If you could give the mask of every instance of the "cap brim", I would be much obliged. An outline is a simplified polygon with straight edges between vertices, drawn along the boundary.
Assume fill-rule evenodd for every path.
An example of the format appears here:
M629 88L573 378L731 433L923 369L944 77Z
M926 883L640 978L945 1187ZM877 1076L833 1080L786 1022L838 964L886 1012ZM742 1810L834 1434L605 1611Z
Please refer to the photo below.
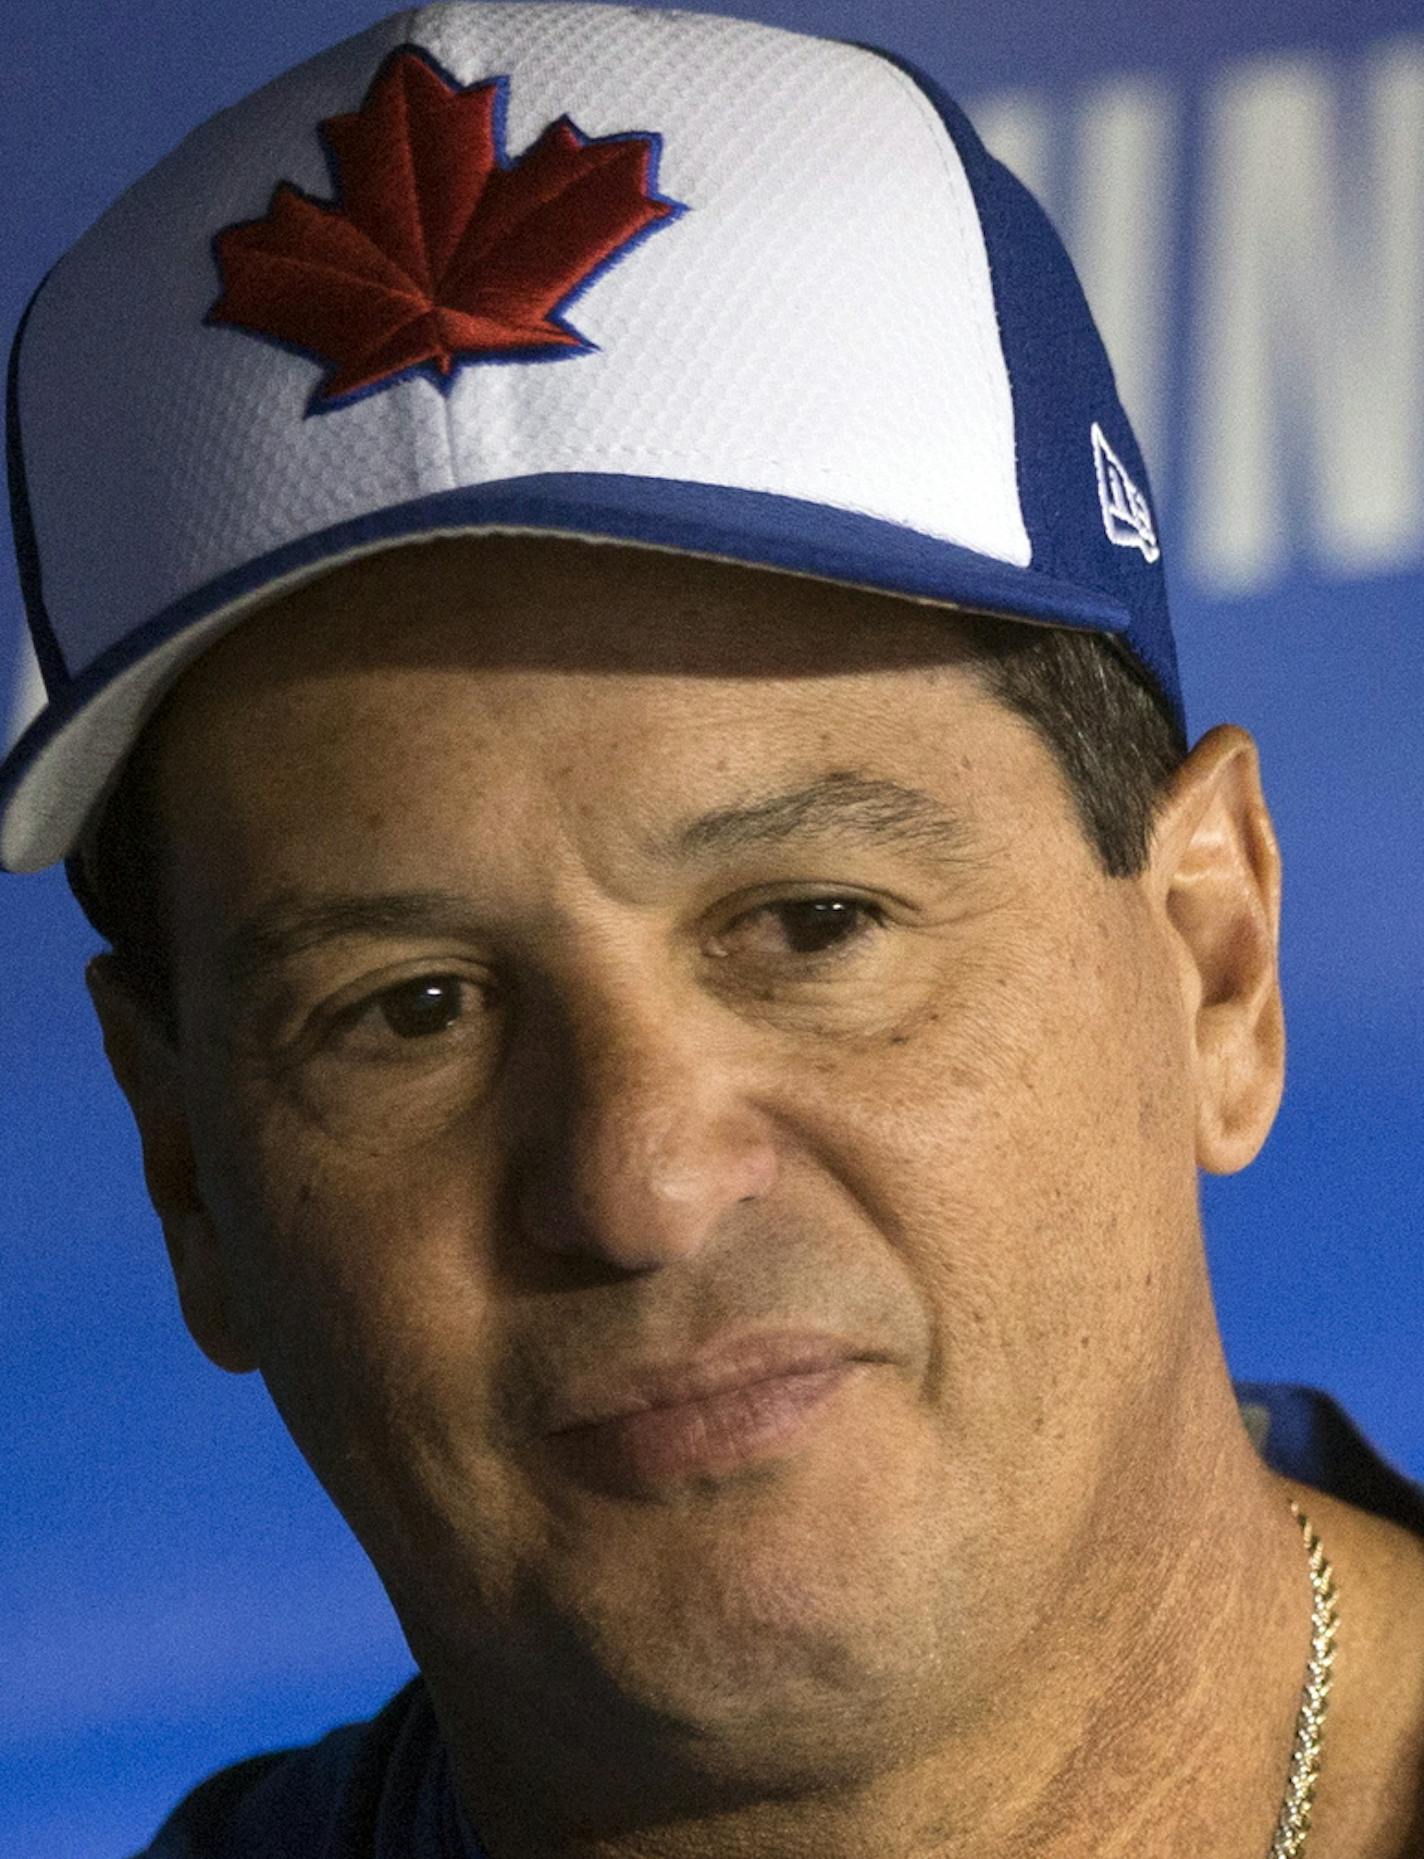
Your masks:
M395 545L451 535L526 533L645 547L798 575L941 607L1064 627L1125 635L1132 621L1126 608L1104 595L862 513L772 494L676 480L606 474L545 474L449 490L321 530L217 578L151 619L54 694L0 767L0 867L13 872L36 871L69 856L156 707L184 669L227 629L297 586L360 557Z

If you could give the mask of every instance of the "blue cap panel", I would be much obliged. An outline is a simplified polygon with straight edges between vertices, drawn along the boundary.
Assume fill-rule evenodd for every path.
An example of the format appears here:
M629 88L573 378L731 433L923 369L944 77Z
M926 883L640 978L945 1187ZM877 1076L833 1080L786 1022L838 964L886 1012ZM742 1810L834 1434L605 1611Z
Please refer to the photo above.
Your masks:
M1117 392L1110 361L1065 247L1039 203L1007 167L990 155L964 113L934 80L910 62L880 52L912 78L936 107L960 156L979 211L1014 404L1020 502L1032 549L1032 569L1050 581L1098 590L1133 616L1123 641L1151 674L1186 733L1186 721L1161 556L1151 561L1128 524L1113 524L1122 539L1113 540L1101 490L1094 426L1104 435L1110 466L1118 464L1150 506L1147 469Z

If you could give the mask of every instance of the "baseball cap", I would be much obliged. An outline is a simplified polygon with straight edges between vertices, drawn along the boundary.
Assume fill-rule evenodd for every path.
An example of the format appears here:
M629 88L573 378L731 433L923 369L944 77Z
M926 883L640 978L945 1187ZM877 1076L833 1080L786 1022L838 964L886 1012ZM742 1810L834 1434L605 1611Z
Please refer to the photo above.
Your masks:
M301 583L369 552L447 534L538 533L727 560L966 611L1105 633L1185 721L1148 477L1080 285L1049 219L929 76L883 50L710 14L568 0L445 0L393 15L305 62L203 124L123 195L52 269L32 299L11 351L7 407L9 475L20 578L48 701L0 766L0 867L28 872L71 856L147 721L184 669L230 626Z

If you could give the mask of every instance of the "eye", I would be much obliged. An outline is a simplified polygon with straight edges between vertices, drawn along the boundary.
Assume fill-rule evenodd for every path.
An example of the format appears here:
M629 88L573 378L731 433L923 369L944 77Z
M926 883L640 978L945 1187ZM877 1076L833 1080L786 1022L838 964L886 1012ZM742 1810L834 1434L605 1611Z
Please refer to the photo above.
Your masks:
M479 991L468 977L450 974L419 976L392 986L353 1005L342 1017L338 1031L347 1043L368 1047L389 1046L393 1039L408 1045L434 1040L449 1032L477 1006Z
M723 944L746 926L773 923L778 927L769 935L753 939L767 945L767 952L773 960L788 950L792 959L813 966L818 958L834 957L869 939L886 924L883 910L856 898L828 896L777 901L760 906L737 919L726 936L717 939Z

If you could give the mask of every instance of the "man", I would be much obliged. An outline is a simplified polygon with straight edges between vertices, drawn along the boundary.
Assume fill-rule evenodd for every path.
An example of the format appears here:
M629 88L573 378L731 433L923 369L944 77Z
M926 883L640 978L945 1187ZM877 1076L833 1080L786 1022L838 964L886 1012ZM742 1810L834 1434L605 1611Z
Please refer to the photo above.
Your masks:
M225 1769L174 1811L153 1859L461 1858L1080 1859L1147 1854L1404 1859L1424 1838L1424 1499L1311 1391L1231 1386L1201 1246L1196 1170L1241 1170L1265 1141L1283 1089L1278 855L1250 735L1221 725L1188 750L1147 478L1072 271L1045 220L931 83L877 52L690 13L475 1L393 16L210 122L121 200L40 288L16 346L9 417L22 572L51 704L3 771L0 853L14 871L60 860L111 946L89 976L193 1337L218 1366L262 1375L293 1436L379 1570L421 1671L374 1721Z

